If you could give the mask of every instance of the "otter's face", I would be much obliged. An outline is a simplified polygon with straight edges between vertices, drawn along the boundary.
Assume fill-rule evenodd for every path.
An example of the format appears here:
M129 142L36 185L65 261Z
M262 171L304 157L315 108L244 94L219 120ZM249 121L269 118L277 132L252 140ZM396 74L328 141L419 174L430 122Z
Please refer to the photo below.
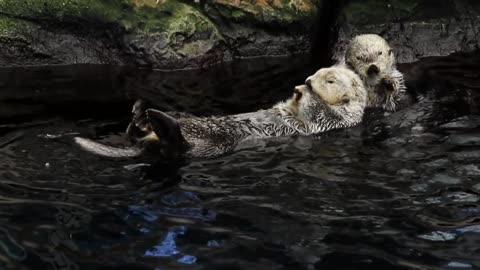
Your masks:
M322 68L313 75L307 78L305 84L317 95L328 104L335 106L346 104L352 101L356 101L363 96L364 89L363 91L362 83L358 76L353 72L347 69L341 68Z
M345 59L346 64L352 68L367 84L372 85L378 84L385 74L389 74L395 67L395 58L392 50L386 41L380 36L372 34L368 34L364 35L359 35L352 40L346 50Z
M353 72L345 68L340 68L325 68L321 69L307 79L304 85L298 86L295 88L293 100L296 107L296 111L298 116L308 121L314 121L319 113L327 105L337 108L342 108L347 110L350 108L361 108L362 113L366 103L366 91L360 78Z

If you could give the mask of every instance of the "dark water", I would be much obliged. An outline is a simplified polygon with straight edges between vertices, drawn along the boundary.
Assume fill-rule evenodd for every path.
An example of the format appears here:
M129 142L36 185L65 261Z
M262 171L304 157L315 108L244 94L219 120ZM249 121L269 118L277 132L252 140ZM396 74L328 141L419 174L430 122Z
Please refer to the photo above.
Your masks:
M117 161L103 160L83 152L72 144L72 136L80 134L114 144L122 142L122 132L128 122L132 101L138 97L146 98L164 110L177 109L201 115L235 113L267 107L290 94L293 85L300 83L315 70L305 65L306 59L286 59L256 60L206 71L166 73L95 66L6 69L0 71L0 269L348 269L480 269L480 117L477 104L480 87L480 56L470 55L445 58L434 58L402 66L412 90L427 97L391 116L370 112L363 124L352 129L322 134L321 138L299 137L262 141L244 146L233 154L215 159L190 161L183 164Z

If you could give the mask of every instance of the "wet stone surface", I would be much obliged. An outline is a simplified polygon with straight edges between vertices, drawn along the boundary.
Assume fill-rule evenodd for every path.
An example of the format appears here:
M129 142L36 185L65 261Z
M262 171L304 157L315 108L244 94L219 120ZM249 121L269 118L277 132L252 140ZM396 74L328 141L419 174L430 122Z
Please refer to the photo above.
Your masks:
M293 87L314 71L301 60L283 59L264 62L258 60L212 70L167 73L93 66L19 69L1 69L0 115L0 269L380 269L478 269L480 265L478 245L480 238L480 189L478 180L480 155L477 137L480 120L478 114L475 81L463 75L472 73L472 66L462 67L462 57L431 60L401 67L406 73L428 66L430 76L426 82L409 77L410 90L430 93L425 100L390 115L368 116L364 123L354 128L324 133L319 138L301 137L274 139L243 146L230 155L214 159L192 160L176 165L168 161L153 163L149 160L121 161L104 160L83 152L72 143L72 136L82 135L116 145L125 142L122 133L128 121L133 100L142 97L156 103L161 109L186 111L201 115L236 113L267 107L289 95ZM439 77L450 82L442 88L437 87ZM456 68L447 69L437 61L449 63Z

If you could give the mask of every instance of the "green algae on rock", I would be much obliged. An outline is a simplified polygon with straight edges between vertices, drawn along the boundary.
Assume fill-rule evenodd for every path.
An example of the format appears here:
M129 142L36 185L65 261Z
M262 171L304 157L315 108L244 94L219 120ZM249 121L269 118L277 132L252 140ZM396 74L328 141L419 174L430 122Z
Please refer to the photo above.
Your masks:
M205 12L215 23L225 39L234 57L244 57L264 55L289 55L309 52L311 48L311 37L315 20L318 12L320 1L310 0L268 0L250 1L228 0L217 0L213 1L206 1L203 8Z
M9 54L0 52L0 65L96 63L131 64L166 69L198 68L219 61L228 61L235 57L253 57L271 55L280 55L305 52L309 50L308 26L312 25L316 10L313 0L266 0L258 1L254 4L245 0L220 0L197 3L193 1L157 0L1 0L0 31L1 36L0 47L9 47ZM21 44L8 42L6 40L22 40Z
M33 24L24 20L17 19L0 15L0 37L8 37L15 34L20 33L28 32L29 31L31 26Z
M3 14L14 17L35 20L59 21L72 19L97 20L103 22L114 22L121 18L123 14L123 8L128 4L128 0L56 0L2 0L0 3L0 9Z
M241 22L246 21L258 24L274 24L278 26L284 26L288 27L291 23L309 24L309 21L314 19L317 12L317 4L312 0L276 0L270 1L266 0L252 1L216 0L207 3L207 6L220 12L223 17L232 19L232 21Z
M138 64L171 69L194 68L202 66L205 62L222 60L227 53L223 48L223 39L216 27L211 21L198 10L191 6L183 3L170 1L157 5L150 4L137 6L134 14L137 16L132 20L138 22L133 31L125 34L124 43L133 54L137 52L144 52L134 57ZM211 57L216 54L219 58Z

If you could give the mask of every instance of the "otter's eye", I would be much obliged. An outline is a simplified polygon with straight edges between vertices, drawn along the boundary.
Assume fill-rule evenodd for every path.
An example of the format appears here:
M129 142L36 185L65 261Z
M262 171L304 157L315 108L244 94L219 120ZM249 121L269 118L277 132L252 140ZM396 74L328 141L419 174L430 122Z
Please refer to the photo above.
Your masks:
M329 84L333 84L335 82L333 80L329 80L327 81Z
M359 56L356 57L357 60L361 60L361 57Z
M382 53L384 52L380 51L379 50L378 55L382 55Z
M350 102L350 98L346 95L344 95L341 100L343 104L345 104Z

